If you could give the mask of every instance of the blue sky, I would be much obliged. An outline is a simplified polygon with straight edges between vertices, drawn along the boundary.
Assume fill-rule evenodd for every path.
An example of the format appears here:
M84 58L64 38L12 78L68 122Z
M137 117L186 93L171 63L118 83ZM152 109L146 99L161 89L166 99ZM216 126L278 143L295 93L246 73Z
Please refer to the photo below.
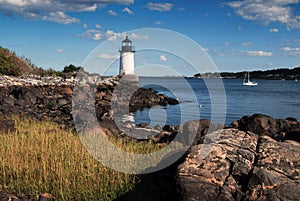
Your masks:
M147 28L157 28L170 30L182 34L199 44L210 57L220 71L234 71L266 69L286 67L292 68L300 65L300 0L247 0L241 1L177 0L171 1L113 0L85 0L81 1L63 0L0 0L0 46L8 48L14 51L19 55L29 58L39 67L61 70L65 66L70 64L83 65L87 57L96 48L106 40L114 41L115 47L115 52L102 53L98 58L112 62L117 58L120 42L127 33L139 49L139 42L150 40L148 33L138 34L131 30ZM150 54L154 64L172 66L180 64L176 59L170 59L171 55L163 52ZM191 49L190 55L197 55L198 51ZM140 59L145 57L137 54L135 58ZM180 46L180 41L173 41ZM137 65L143 62L137 61Z

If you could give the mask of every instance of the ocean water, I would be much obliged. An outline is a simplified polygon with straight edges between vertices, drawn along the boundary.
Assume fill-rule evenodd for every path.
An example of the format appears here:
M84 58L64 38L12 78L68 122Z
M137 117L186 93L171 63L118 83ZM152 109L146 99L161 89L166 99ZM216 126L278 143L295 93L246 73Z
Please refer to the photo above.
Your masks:
M239 119L245 115L251 115L255 113L259 113L269 115L275 118L280 118L293 117L300 120L300 83L292 80L251 80L259 83L258 86L242 86L243 79L189 79L170 77L139 77L139 83L141 87L151 87L162 93L171 97L176 98L180 101L179 105L156 106L140 110L132 114L136 123L147 123L153 126L158 125L176 125L183 124L185 121L206 118L210 120L228 125L233 121Z

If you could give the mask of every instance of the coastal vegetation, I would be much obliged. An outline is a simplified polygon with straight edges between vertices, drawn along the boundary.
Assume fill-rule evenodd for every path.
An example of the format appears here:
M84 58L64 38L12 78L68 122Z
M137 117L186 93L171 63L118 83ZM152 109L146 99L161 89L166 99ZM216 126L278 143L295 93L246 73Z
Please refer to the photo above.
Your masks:
M32 66L19 57L13 52L5 48L0 47L0 76L1 74L5 75L18 76L24 73L25 72L31 73L33 70Z
M139 182L139 178L136 176L122 173L109 169L93 158L86 150L82 144L78 136L69 131L60 129L58 125L46 121L42 122L28 118L13 117L15 121L15 125L16 131L7 134L0 133L0 168L0 189L16 195L24 195L37 200L38 195L46 192L51 194L57 200L112 200L132 189ZM126 151L137 153L146 152L150 152L158 149L158 147L151 143L142 144L123 141L121 138L112 142Z
M296 67L292 69L287 68L283 68L273 69L263 71L259 70L255 71L251 71L251 78L256 79L269 79L278 80L282 79L291 80L300 79L300 67ZM193 76L196 78L221 78L219 77L226 78L236 78L243 79L248 72L244 71L240 71L242 72L231 72L211 73L211 72L200 74L202 73L198 73Z
M62 76L67 73L71 73L75 71L77 71L81 69L81 67L78 67L72 64L69 65L64 67L62 71L55 70L51 68L46 69L41 67L37 67L31 60L23 56L19 56L14 52L6 48L4 48L0 46L0 75L19 76L29 74L34 74L40 76Z

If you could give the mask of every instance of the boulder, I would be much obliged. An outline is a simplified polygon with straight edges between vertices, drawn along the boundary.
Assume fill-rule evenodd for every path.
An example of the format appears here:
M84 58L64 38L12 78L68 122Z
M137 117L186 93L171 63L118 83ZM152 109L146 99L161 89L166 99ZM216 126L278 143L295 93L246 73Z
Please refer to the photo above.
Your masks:
M207 119L200 119L202 120L197 120L187 121L183 126L183 131L181 135L182 135L183 141L185 143L187 143L187 145L196 144L202 144L205 137L208 132L212 132L224 128L224 125L222 124L216 124ZM193 139L193 143L192 141Z
M300 144L294 141L278 142L267 136L263 136L265 137L261 137L258 148L258 159L248 184L248 191L247 189L245 200L257 201L260 200L299 200L300 196L300 168L299 164L300 152Z
M158 92L152 88L144 89L146 88L138 88L132 95L129 106L130 106L130 111L134 112L135 111L142 108L147 107L151 107L155 105L169 105L167 104L174 105L179 104L179 102L178 100L167 96L162 94L158 94Z
M177 180L179 189L182 196L182 200L222 200L235 201L239 200L248 201L286 200L285 201L299 200L300 194L300 164L299 160L300 156L300 143L291 140L287 140L283 142L279 142L268 136L259 136L251 132L240 131L236 129L231 128L227 129L223 129L218 137L213 136L219 133L214 132L206 135L213 138L210 143L192 146L184 162L178 168Z
M246 131L250 131L257 134L261 135L265 135L272 136L276 133L277 133L276 122L276 120L270 116L265 115L261 114L255 114L251 116L245 116L238 120L238 129L241 130Z
M250 131L262 136L265 135L269 136L278 141L284 141L282 140L288 139L295 140L299 142L299 137L297 137L298 132L299 134L300 128L300 122L299 122L294 118L279 119L275 119L272 117L266 115L260 114L255 114L251 116L245 116L238 120L231 123L231 127L236 128L240 130L246 131ZM286 133L288 137L286 138Z
M258 138L258 136L250 132L246 132L235 129L224 129L219 132L216 131L206 136L211 138L211 143L196 145L191 148L184 162L178 168L178 174L177 179L179 188L182 196L182 200L199 200L204 201L209 200L241 200L244 195L243 189L247 186L249 176L251 173L256 156L256 149ZM215 135L219 135L216 140Z
M295 130L293 131L288 132L284 135L283 139L284 141L287 140L292 140L300 143L300 130Z

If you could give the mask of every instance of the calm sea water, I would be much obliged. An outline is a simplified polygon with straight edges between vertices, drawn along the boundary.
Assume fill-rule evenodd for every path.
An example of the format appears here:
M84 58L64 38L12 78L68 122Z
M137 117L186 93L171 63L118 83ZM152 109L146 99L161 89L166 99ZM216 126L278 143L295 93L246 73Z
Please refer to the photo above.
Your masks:
M251 115L255 113L260 113L269 115L275 118L279 118L294 117L300 120L300 83L292 80L280 81L282 80L252 80L259 83L258 86L251 87L242 85L243 80L237 79L198 79L168 78L140 77L140 86L147 87L151 87L164 94L178 99L181 103L178 105L158 106L138 111L134 115L135 123L148 123L153 126L158 125L177 125L182 124L188 120L207 118L215 122L225 123L225 125L229 125L233 121L239 119L245 115Z

